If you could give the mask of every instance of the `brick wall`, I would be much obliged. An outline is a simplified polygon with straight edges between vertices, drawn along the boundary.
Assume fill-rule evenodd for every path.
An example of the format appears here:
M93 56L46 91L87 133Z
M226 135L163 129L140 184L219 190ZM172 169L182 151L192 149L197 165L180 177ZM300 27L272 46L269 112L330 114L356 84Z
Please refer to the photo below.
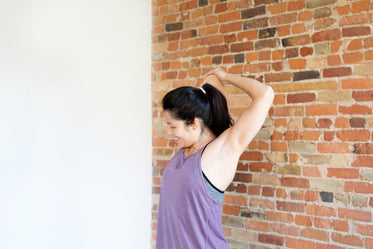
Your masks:
M153 0L152 58L153 120L153 247L155 242L157 211L162 172L167 162L175 152L174 142L167 137L160 102L165 93L171 89L184 85L199 86L205 73L214 67L221 67L229 72L255 78L272 86L276 93L274 104L262 129L241 157L236 175L225 196L223 210L223 224L224 232L232 248L266 249L271 248L373 248L373 225L372 218L373 196L373 64L372 1L330 0L300 0L294 1L272 0L194 0L190 1L172 0ZM237 117L249 103L244 93L232 87L228 87L230 110L233 116Z

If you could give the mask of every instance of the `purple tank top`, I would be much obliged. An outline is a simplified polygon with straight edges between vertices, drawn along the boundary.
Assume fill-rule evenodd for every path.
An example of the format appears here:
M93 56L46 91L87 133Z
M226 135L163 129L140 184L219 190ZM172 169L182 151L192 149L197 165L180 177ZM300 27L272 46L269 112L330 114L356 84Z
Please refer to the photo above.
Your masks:
M186 158L184 154L185 149L180 149L170 161L166 167L163 174L162 179L158 216L156 240L156 249L229 249L229 246L223 235L221 214L222 210L222 205L211 196L207 191L201 168L201 156L204 148L199 151Z

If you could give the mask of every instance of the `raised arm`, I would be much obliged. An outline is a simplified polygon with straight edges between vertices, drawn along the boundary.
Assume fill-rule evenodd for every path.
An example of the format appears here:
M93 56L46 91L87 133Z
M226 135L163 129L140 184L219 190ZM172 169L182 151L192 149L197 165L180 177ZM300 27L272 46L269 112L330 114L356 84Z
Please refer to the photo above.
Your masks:
M231 84L241 89L248 94L252 101L250 105L243 113L236 122L224 135L224 147L228 146L230 151L239 156L245 149L261 128L264 122L273 101L274 93L271 87L250 78L235 75L227 73L221 69L218 68L209 72L205 77L205 81L206 81L215 86L219 86L219 91L224 85Z

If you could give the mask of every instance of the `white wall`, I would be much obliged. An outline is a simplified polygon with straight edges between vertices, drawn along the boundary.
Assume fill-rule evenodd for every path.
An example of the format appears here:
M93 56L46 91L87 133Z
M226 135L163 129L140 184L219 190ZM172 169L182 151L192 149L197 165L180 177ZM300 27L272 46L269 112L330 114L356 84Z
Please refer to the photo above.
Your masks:
M151 170L151 118L150 63L151 2L143 0L136 1L124 0L0 0L0 249L81 249L150 248Z

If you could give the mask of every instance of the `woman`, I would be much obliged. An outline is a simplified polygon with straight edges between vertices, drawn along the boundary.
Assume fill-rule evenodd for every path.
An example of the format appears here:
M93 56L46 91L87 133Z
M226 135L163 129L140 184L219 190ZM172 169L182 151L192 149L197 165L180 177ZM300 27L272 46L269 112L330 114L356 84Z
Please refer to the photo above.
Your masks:
M263 125L265 119L274 97L272 88L252 79L238 76L227 73L221 69L215 69L205 75L203 88L184 87L178 88L168 93L163 100L163 107L165 119L167 123L167 133L176 138L177 146L181 148L170 161L163 173L158 216L156 244L156 249L225 249L230 247L223 235L221 215L224 191L229 185L234 177L239 157ZM251 97L252 101L248 109L244 111L234 125L229 115L224 87L226 84L231 84L241 89Z

